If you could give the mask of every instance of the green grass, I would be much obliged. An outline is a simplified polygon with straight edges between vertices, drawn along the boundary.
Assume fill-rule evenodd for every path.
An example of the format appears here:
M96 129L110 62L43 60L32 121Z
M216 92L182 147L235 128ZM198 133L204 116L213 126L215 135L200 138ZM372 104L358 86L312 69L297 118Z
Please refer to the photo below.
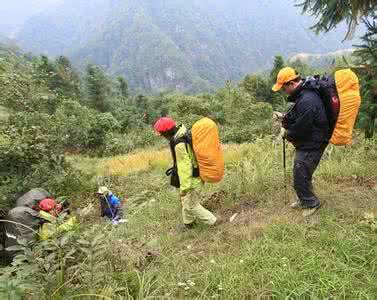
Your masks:
M364 144L346 149L337 148L323 161L315 177L315 186L324 205L317 215L305 220L299 212L290 210L287 204L295 195L290 186L285 193L280 145L273 146L265 139L252 145L234 146L227 148L227 176L221 184L207 187L204 191L204 201L219 216L227 220L234 212L239 214L234 223L227 222L215 228L200 227L190 232L181 232L177 227L181 223L180 206L176 193L168 187L163 172L163 164L152 165L149 170L136 171L126 176L113 176L112 188L117 194L129 195L130 199L126 209L129 221L128 225L112 228L108 238L124 243L124 258L117 267L121 270L138 269L153 283L148 296L164 296L170 298L220 299L289 298L342 299L346 298L373 299L377 296L377 238L371 226L363 223L364 213L377 212L377 158L375 150L365 151ZM143 256L149 251L154 254L151 261ZM289 167L287 181L291 181L291 167ZM293 153L292 148L288 158L291 163Z
M115 227L96 227L98 232L105 231L108 248L106 281L102 282L95 291L80 285L80 291L87 291L114 299L266 299L375 299L377 294L377 238L376 234L377 216L377 153L375 145L360 144L346 149L338 148L323 160L315 178L315 188L324 205L316 215L305 219L299 211L290 210L288 203L295 197L291 185L291 164L293 157L293 148L288 151L288 188L285 192L281 155L281 145L273 145L267 140L260 140L254 144L226 147L226 176L221 184L206 186L203 192L203 202L218 216L226 222L212 229L202 225L191 231L181 231L178 227L181 222L180 204L176 192L168 186L164 171L169 164L166 156L153 154L151 150L130 156L102 159L71 157L70 161L87 173L91 173L107 184L120 197L129 196L125 211L129 223ZM79 197L74 206L84 207L96 199ZM112 173L106 166L119 164L120 159L125 169ZM94 211L88 223L100 223L98 212ZM234 213L238 214L233 224L228 221ZM144 162L145 156L155 161ZM124 162L133 162L128 169Z
M8 111L4 107L0 106L0 121L4 121L8 119L9 115Z
M377 209L376 192L356 185L338 186L329 186L324 180L317 183L321 189L320 196L325 202L323 209L315 216L306 221L298 212L290 211L277 194L266 202L260 203L253 209L241 211L238 219L235 224L228 223L215 228L202 227L190 232L180 233L175 227L180 223L179 206L172 194L160 195L157 201L152 203L134 216L130 216L130 222L127 228L118 228L113 231L114 238L123 239L136 238L148 249L157 253L156 260L145 269L146 274L157 281L157 295L169 294L173 298L186 296L192 298L221 297L225 299L255 298L263 296L281 298L354 298L373 299L377 293L376 269L377 239L370 227L362 224L363 213ZM186 290L179 283L186 283L190 280L196 285ZM219 209L215 211L219 216L224 210Z

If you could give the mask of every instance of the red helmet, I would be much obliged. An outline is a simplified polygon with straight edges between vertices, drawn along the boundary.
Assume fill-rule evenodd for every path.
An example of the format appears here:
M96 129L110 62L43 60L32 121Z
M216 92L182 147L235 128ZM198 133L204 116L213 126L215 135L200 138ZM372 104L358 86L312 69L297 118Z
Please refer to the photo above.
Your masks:
M174 128L176 125L175 121L172 119L168 117L162 117L155 123L154 128L156 132L161 133L167 132Z
M49 212L53 209L55 208L56 204L55 200L48 198L47 198L40 201L39 206L40 210L47 212Z

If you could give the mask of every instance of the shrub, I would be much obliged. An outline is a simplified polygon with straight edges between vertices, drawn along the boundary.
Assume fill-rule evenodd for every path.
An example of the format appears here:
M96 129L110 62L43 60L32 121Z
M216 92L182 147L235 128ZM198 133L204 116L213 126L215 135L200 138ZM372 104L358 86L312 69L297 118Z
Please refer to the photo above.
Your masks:
M12 116L9 125L3 129L2 136L2 143L0 143L0 164L2 167L0 175L0 179L1 183L0 192L2 199L0 199L0 206L5 207L11 207L13 202L19 194L35 187L43 187L53 193L69 192L70 194L80 186L80 174L72 169L70 165L65 161L63 143L60 135L50 129L50 125L54 121L53 117L45 114L35 113L20 113Z
M110 133L106 136L105 149L103 152L103 155L108 156L114 155L125 154L144 147L153 146L164 143L162 139L156 136L152 128L145 127L131 132L127 134L119 135L114 134Z

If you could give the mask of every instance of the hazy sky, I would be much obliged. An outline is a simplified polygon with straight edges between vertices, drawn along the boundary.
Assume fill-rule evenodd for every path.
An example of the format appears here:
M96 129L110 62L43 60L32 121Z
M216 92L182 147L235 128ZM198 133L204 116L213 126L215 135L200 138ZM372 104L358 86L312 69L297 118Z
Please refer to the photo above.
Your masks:
M33 15L50 8L54 6L63 0L0 0L0 33L12 37L22 24L29 18Z

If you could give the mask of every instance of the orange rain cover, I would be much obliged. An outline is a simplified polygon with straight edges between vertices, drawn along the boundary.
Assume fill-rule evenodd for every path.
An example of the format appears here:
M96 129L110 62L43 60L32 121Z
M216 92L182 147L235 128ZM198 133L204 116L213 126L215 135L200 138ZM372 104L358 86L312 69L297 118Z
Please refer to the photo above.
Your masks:
M192 128L192 137L193 147L199 167L201 179L205 182L212 183L216 183L221 181L224 175L224 158L221 146L218 128L215 122L208 118L203 118L194 124Z
M352 138L353 130L359 110L361 102L360 89L359 81L357 75L350 69L343 69L345 70L340 70L335 73L335 78L337 90L339 96L340 104L340 109L339 114L334 132L330 141L332 144L340 146L352 144Z

